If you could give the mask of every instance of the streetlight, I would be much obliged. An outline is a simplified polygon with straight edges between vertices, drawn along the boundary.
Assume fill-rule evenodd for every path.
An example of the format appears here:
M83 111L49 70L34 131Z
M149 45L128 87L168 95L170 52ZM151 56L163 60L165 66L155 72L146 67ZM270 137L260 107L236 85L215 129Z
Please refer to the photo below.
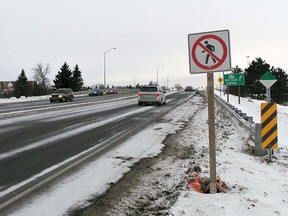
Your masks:
M106 53L107 53L112 50L117 48L112 48L110 49L104 53L104 89L106 89Z
M158 69L161 67L166 66L164 64L157 67L157 84L159 84L158 81Z
M136 75L139 75L137 74L135 74L134 77L134 88L136 88L136 86L135 79Z
M169 82L168 78L173 75L175 74L171 74L167 76L167 91L169 86L168 84L168 80Z
M249 66L249 60L250 56L246 56L247 60L247 69Z

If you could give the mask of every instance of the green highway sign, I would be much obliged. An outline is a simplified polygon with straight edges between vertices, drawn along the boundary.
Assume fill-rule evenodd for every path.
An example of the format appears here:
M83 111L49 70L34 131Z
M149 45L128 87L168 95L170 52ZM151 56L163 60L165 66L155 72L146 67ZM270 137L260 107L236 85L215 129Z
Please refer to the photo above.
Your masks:
M244 85L245 83L244 74L242 73L235 74L237 73L234 73L230 74L224 74L224 85L230 86L239 85Z

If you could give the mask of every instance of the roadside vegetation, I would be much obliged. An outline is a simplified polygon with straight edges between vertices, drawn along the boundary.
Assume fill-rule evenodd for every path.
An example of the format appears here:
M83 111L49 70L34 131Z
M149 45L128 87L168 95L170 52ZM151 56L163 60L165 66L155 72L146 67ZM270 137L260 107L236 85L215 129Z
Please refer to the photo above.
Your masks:
M1 95L1 97L9 97L13 96L17 98L24 96L36 96L49 94L56 88L70 88L74 91L87 90L90 88L84 86L84 81L82 77L82 73L77 63L72 71L68 64L64 62L54 79L53 80L53 85L48 78L48 75L51 71L49 64L38 63L32 70L33 74L33 80L29 81L23 68L17 79L13 84L11 91ZM229 86L229 94L238 95L240 91L240 97L249 97L253 99L265 99L266 95L266 89L258 80L268 71L278 80L271 88L271 99L272 97L274 102L285 106L288 102L288 75L284 70L278 67L271 66L259 57L254 60L244 69L239 68L237 65L231 69L232 73L244 73L245 79L245 85L239 87L237 86ZM104 88L102 84L95 85L100 88ZM141 87L137 83L136 88ZM126 88L132 88L131 85ZM228 91L227 86L225 91Z
M245 79L245 85L240 86L240 97L249 97L253 99L257 99L261 100L266 99L266 88L259 80L266 72L270 72L278 81L271 87L271 99L278 104L282 104L283 105L287 104L288 98L288 76L284 70L270 65L260 58L257 58L250 63L248 68L243 69L236 67L231 69L233 73L244 73ZM229 86L229 94L238 95L238 86Z

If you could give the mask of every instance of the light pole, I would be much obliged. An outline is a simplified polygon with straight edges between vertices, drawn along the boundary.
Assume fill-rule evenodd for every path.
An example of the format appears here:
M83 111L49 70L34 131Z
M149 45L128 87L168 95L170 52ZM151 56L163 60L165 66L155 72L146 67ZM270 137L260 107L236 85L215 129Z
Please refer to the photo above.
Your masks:
M112 48L110 49L104 53L104 89L106 89L106 54L110 51L114 49L115 49L117 48Z
M173 75L175 74L171 74L167 76L167 84L166 82L167 86L167 91L169 86L168 84L168 80L169 82L168 78Z
M247 69L249 66L249 60L250 56L246 56L247 60Z
M157 67L157 85L159 85L158 78L158 69L161 67L166 66L164 64Z

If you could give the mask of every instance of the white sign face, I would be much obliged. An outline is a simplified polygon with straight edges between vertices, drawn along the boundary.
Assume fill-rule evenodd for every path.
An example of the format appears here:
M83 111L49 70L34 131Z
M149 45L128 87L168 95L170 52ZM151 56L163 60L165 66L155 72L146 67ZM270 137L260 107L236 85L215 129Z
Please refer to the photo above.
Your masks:
M270 88L277 80L259 80L266 88Z
M188 36L189 58L190 68L190 74L199 73L219 72L226 71L231 71L230 43L229 36L229 30L221 30L223 31L218 31L202 33L190 34Z

